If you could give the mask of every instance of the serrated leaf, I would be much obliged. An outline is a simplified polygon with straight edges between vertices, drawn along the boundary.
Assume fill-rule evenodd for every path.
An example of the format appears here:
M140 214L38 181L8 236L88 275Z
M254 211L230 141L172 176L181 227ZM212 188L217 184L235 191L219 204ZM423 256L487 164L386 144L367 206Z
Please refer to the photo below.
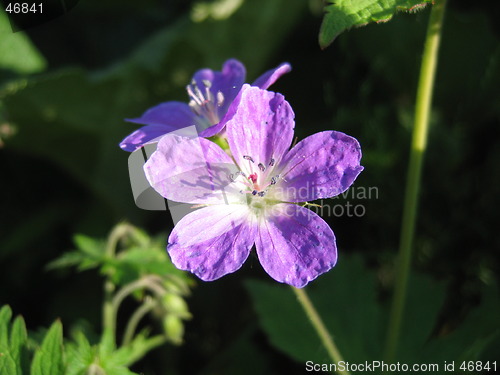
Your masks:
M110 356L108 364L112 364L117 367L124 366L128 366L134 363L143 357L149 350L147 334L148 336L148 330L144 330L136 335L132 341L126 346L122 346L117 350Z
M74 241L78 248L80 250L87 255L93 258L99 258L104 255L104 251L105 243L101 240L97 240L93 238L80 234L74 235Z
M10 336L9 340L10 344L10 353L16 365L16 369L18 374L22 374L22 356L25 345L28 337L26 328L24 320L20 315L14 321L11 328Z
M96 349L92 347L83 333L80 331L75 334L74 339L76 343L71 343L66 346L67 356L67 360L66 375L76 375L85 374L86 369L94 362L96 351Z
M42 55L37 50L25 34L21 32L13 33L6 13L0 7L0 51L3 51L0 55L0 68L12 70L22 74L39 72L45 69L46 62Z
M7 350L9 345L8 338L8 328L10 324L10 320L12 316L12 311L11 309L7 304L0 309L0 351L5 351Z
M10 353L6 353L0 352L0 375L21 375L21 374L17 372L17 369L16 364Z
M31 375L64 375L63 350L62 325L60 321L56 321L52 325L43 340L42 344L35 353L32 364L31 371Z
M365 25L371 22L382 22L390 20L397 11L411 11L420 8L433 1L431 0L358 0L354 1L350 0L329 0L330 3L325 7L325 14L321 26L319 36L319 43L321 48L325 48L332 43L337 36L344 31L352 27Z
M68 252L56 259L47 264L46 269L50 270L62 268L67 268L72 266L76 266L83 262L86 258L82 254L81 252L77 251L71 251L73 252Z

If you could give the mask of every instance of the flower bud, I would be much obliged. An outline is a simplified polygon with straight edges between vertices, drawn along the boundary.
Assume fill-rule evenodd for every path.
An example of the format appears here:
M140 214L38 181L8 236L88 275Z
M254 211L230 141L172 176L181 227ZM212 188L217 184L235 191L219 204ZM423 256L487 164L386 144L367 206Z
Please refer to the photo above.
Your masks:
M167 337L169 341L176 345L182 344L184 331L184 326L181 319L174 315L169 315L164 316L163 323L163 328Z

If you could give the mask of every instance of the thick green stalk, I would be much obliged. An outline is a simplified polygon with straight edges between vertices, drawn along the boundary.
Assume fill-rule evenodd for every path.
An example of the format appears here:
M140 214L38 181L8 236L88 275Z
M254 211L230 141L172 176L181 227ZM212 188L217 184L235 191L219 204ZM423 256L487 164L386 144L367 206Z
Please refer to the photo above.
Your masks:
M321 341L328 353L333 363L337 364L344 361L330 334L324 324L322 320L308 296L305 290L293 287L292 288L293 292L295 293L299 302L302 306L311 322L319 337ZM340 371L340 370L336 373L343 375L349 375L349 371Z
M427 141L430 114L436 67L446 0L436 0L432 8L427 31L417 92L414 126L410 153L403 212L396 281L386 346L385 357L386 361L390 362L394 360L399 339L401 326L405 303L407 286L412 256L412 251L416 220L422 168Z

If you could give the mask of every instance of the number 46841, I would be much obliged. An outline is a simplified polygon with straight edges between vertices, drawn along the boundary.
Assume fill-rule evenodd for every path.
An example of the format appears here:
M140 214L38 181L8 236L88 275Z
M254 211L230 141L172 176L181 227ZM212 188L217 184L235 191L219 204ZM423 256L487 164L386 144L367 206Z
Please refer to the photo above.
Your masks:
M43 11L43 4L41 3L37 4L35 3L31 4L27 3L9 3L6 8L5 11L8 13L20 14L21 13L25 14L28 13L42 13Z

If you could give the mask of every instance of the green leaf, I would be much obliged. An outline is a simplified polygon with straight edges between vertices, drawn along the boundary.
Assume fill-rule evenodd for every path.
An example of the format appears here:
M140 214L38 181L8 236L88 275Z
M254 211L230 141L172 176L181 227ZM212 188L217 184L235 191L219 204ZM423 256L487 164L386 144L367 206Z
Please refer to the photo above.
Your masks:
M76 375L85 374L87 369L94 361L96 354L96 349L91 346L84 334L79 330L74 337L74 342L69 343L66 347L67 353L67 362L66 375Z
M306 287L308 294L330 332L335 338L335 342L348 361L362 361L381 358L380 348L383 332L384 311L376 304L376 286L374 275L366 270L359 258L343 258L334 269ZM247 284L262 325L273 344L300 362L311 360L319 363L330 360L312 326L290 288L286 286L257 281L252 281ZM349 352L345 355L342 348L349 348Z
M101 240L97 240L87 236L80 234L74 235L74 241L78 248L80 250L84 253L93 258L101 258L104 254L105 246L105 242Z
M17 369L16 364L10 353L6 353L0 352L0 374L3 375L21 375L21 373L17 372Z
M66 268L79 265L84 262L86 258L81 252L77 251L73 251L62 254L63 255L47 264L46 269L50 270L62 268Z
M32 364L31 371L31 375L64 375L63 350L62 325L60 321L54 322L45 336L41 346L35 353Z
M6 13L0 7L0 52L0 68L11 70L21 74L34 73L39 72L44 70L46 66L46 62L42 55L36 49L28 38L25 33L21 32L13 33Z
M22 374L22 366L23 360L28 360L23 356L25 350L25 346L27 342L28 337L26 328L24 320L20 315L14 321L12 325L10 336L10 353L16 365L16 374Z
M378 303L376 275L374 271L367 270L359 257L343 257L335 268L309 285L306 291L346 361L360 362L382 359L382 349L387 329L388 306ZM310 360L320 363L330 360L317 335L290 288L284 286L258 281L251 281L246 284L252 296L262 326L269 336L274 345L300 362ZM407 313L401 341L401 357L407 360L409 355L420 352L430 336L443 299L444 290L442 286L421 276L413 275L410 280L408 291Z
M12 310L7 304L0 309L0 351L6 351L9 345L8 338L8 329L12 315Z
M329 4L325 8L326 13L321 26L319 36L319 43L321 48L325 48L332 43L335 38L345 30L355 26L362 26L372 22L384 22L390 20L397 11L413 11L423 7L432 0L358 0L354 1L350 0L329 0Z

